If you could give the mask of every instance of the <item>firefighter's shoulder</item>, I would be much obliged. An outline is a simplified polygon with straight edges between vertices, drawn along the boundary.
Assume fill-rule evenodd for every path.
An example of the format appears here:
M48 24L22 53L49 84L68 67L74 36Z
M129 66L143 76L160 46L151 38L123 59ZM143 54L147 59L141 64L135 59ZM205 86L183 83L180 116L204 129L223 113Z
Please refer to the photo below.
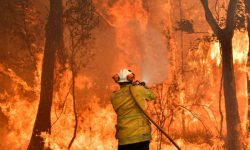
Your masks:
M141 85L140 85L133 85L133 88L136 89L141 89L145 87Z
M117 91L117 90L113 91L112 90L111 96L110 94L111 100L115 98L117 94L116 95Z
M118 92L118 90L115 90L111 93L115 94L114 93Z

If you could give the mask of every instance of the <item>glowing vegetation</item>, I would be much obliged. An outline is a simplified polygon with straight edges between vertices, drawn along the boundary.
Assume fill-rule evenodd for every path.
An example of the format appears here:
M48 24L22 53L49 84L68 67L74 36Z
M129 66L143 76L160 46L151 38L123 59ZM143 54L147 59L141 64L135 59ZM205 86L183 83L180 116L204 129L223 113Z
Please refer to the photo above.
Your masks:
M201 1L165 0L95 0L91 1L79 0L68 0L64 4L60 22L63 27L62 35L55 39L57 31L52 29L50 35L45 35L49 27L45 27L49 20L48 16L50 11L43 8L51 8L49 1L39 0L35 1L27 0L18 1L14 0L3 0L0 5L0 86L0 149L27 149L31 139L39 104L41 93L41 84L43 71L42 66L46 50L46 42L57 42L59 48L55 48L54 69L50 70L54 75L51 88L53 92L50 116L50 123L45 130L40 130L41 134L38 139L45 141L43 146L56 150L70 149L75 150L114 150L118 147L115 135L116 116L109 99L111 93L118 88L110 77L122 68L128 68L134 71L137 79L146 81L156 94L156 99L148 104L147 110L150 115L178 144L184 150L203 149L222 149L226 148L227 130L226 115L222 72L221 43L214 30L207 21ZM232 47L236 94L240 123L242 148L250 149L250 142L248 126L248 117L247 67L249 43L245 6L243 0L239 0L236 12L236 26L232 25L233 30ZM229 0L208 0L210 9L219 28L226 27L226 10ZM175 149L161 133L153 127L152 133L153 137L150 146L152 150L164 150ZM206 5L206 0L202 3Z

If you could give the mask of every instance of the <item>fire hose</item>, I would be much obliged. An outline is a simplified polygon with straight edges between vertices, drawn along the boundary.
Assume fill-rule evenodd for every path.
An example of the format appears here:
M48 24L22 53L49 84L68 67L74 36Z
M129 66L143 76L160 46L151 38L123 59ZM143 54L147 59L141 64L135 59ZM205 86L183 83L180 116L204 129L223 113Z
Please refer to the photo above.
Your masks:
M166 136L167 140L168 138L170 142L179 150L181 150L181 149L173 139L166 133L162 127L161 127L151 118L150 117L147 113L147 112L143 110L143 109L137 101L134 95L133 94L132 89L131 91L131 87L129 87L130 92L132 96L132 97L134 100L136 104L142 112L150 122L156 126L158 130L160 130L162 134ZM141 82L143 83L139 82L139 85L145 86L145 83Z

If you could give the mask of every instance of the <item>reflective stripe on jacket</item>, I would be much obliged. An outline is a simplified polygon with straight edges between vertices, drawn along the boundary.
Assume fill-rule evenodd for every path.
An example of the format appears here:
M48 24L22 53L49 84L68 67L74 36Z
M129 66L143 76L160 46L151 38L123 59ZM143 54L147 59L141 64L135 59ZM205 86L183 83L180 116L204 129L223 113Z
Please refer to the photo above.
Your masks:
M114 92L111 96L111 100L113 107L117 114L116 137L118 140L118 144L121 145L129 144L150 140L151 138L151 128L150 123L143 114L136 104L130 92L129 87L131 87L131 89L138 103L145 109L145 100L151 100L155 97L154 96L153 92L149 89L148 89L143 86L134 86L130 84L124 86L122 86L119 91Z

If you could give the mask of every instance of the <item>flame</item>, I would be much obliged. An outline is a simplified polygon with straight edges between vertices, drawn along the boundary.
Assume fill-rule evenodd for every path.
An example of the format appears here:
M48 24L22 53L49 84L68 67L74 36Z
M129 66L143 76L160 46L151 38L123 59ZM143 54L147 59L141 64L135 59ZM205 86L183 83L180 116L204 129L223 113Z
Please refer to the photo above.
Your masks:
M246 63L247 59L247 55L249 47L248 43L249 43L248 35L247 32L245 32L235 31L234 36L232 41L233 49L233 62L239 64L241 64ZM211 59L215 61L217 65L220 65L221 61L221 57L220 46L219 42L215 42L211 44L210 51L210 55Z
M153 118L160 123L161 119L167 118L162 126L174 139L182 149L223 149L225 143L219 138L220 114L218 110L218 104L221 76L221 63L220 46L218 42L211 43L207 46L200 43L197 50L188 52L183 61L184 65L184 73L180 73L182 69L181 54L177 47L178 41L172 32L172 14L172 1L164 0L166 1L157 0L152 4L145 4L146 2L142 0L136 0L132 1L124 0L117 1L95 0L94 3L101 6L99 12L112 30L114 35L108 33L115 41L108 41L116 46L107 53L113 56L108 56L103 53L97 53L98 57L106 60L110 59L114 62L108 65L102 60L93 63L98 65L80 73L76 79L76 98L78 118L78 126L77 135L72 146L72 150L116 150L118 142L115 138L115 133L116 115L108 98L111 92L118 88L108 80L113 72L117 72L120 68L129 67L136 73L138 78L142 78L147 81L161 79L161 85L152 84L152 88L156 95L157 99L149 105L148 110ZM29 143L37 109L40 85L42 58L43 57L40 53L37 57L37 68L39 69L34 72L35 80L34 86L31 86L10 68L0 63L0 73L8 77L11 81L11 93L6 90L0 93L0 107L2 112L8 119L7 127L3 129L3 138L1 139L6 149L26 149ZM71 74L68 69L62 75L63 79L54 95L51 117L52 119L52 132L50 135L43 132L42 136L45 140L46 146L54 150L66 150L73 135L75 120L73 112L73 98L71 92ZM245 65L247 60L248 42L248 37L246 32L235 31L233 42L233 51L237 90L242 127L246 126L247 118L247 89L246 84ZM152 126L152 133L153 137L151 141L150 148L154 150L159 148L160 135L157 133L156 128ZM163 150L173 150L176 148L165 138L163 138L161 148ZM163 29L162 24L168 28L170 38L166 40L166 35L162 35ZM184 137L182 134L183 125L185 126L186 132ZM103 84L96 81L97 78L103 78ZM225 135L225 120L223 126L223 135ZM222 111L225 117L225 111L223 106ZM101 41L106 43L106 39L101 39ZM28 96L31 92L35 96ZM171 46L165 46L169 42ZM170 65L166 60L169 59ZM165 106L164 110L161 106ZM207 48L209 51L207 55Z
M107 105L106 107L101 107L98 102L99 100L97 97L93 96L91 100L91 104L85 109L87 109L79 114L81 114L79 118L80 125L78 129L77 136L71 149L81 150L79 149L94 149L98 150L111 149L116 149L117 141L113 138L115 134L114 130L116 120L115 114L111 105ZM47 144L46 145L55 150L67 149L68 143L64 141L70 141L72 134L68 133L73 133L74 125L74 119L71 108L73 106L69 105L66 111L65 109L65 114L63 115L55 126L53 126L52 131L53 131L51 135L46 134L42 136L46 139Z
M119 1L111 8L110 9L110 14L112 15L113 19L113 23L115 27L116 35L116 44L118 48L117 53L117 58L115 62L117 62L116 66L114 71L117 72L120 68L120 66L126 67L131 69L135 71L139 69L135 66L138 66L138 64L133 64L130 62L136 62L133 60L140 60L139 51L140 53L140 47L136 46L136 42L139 42L138 39L142 34L146 30L148 22L148 14L143 7L142 2L141 0L130 1L122 0L123 1Z

